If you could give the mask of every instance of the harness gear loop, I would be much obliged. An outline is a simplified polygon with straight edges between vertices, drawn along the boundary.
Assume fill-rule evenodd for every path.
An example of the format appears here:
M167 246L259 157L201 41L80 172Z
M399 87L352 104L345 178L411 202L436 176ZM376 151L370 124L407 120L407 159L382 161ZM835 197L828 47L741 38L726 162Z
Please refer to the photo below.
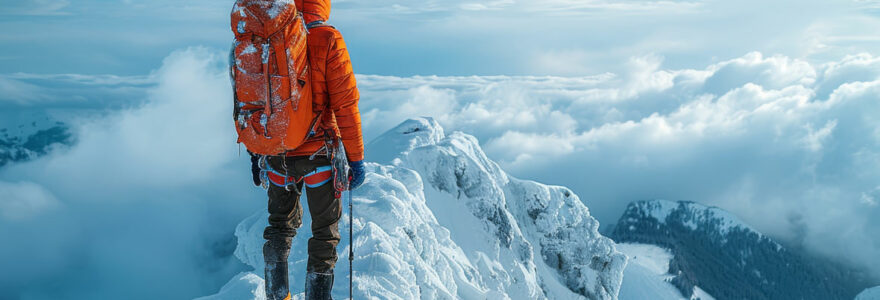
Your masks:
M283 173L277 171L271 167L267 160L267 156L261 156L259 160L260 174L264 189L268 189L270 183L276 186L284 188L288 191L294 191L299 195L302 193L298 189L291 189L291 186L295 186L304 179L301 177L288 176L286 171ZM284 166L286 169L286 159L282 158L284 161Z

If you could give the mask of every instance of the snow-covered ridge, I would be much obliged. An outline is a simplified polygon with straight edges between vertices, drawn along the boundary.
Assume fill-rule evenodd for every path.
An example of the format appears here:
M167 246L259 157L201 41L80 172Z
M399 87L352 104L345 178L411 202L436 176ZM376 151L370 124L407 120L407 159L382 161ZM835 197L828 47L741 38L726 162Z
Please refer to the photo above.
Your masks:
M368 158L379 163L367 163L368 174L365 184L354 193L355 298L408 299L579 299L616 299L627 258L616 250L613 242L598 233L598 222L590 216L589 211L569 189L514 178L508 175L486 156L473 136L458 132L446 135L438 123L429 118L409 119L367 145ZM234 277L218 294L202 299L262 299L262 230L266 223L266 213L260 212L243 221L235 231L239 241L235 255L256 270ZM301 294L305 267L307 240L310 234L306 224L295 239L290 262L292 291ZM335 298L347 298L347 248L349 244L345 234L338 248L340 257L336 270ZM348 228L348 216L344 216L339 228ZM310 223L307 213L303 224Z
M868 289L867 289L858 295L855 299L856 300L880 300L880 286L872 288Z
M31 160L47 154L58 148L62 148L74 144L74 139L68 127L62 123L56 123L46 126L37 127L36 122L32 125L26 126L19 126L16 128L0 128L0 168L7 164Z
M763 235L733 214L722 209L712 206L708 206L694 202L686 201L652 200L631 203L624 215L640 215L653 218L661 223L666 223L667 219L672 215L676 220L680 220L682 224L695 231L699 226L708 226L722 235L729 233L732 229L739 229L752 232L763 238ZM631 216L629 221L636 222L636 218Z
M721 209L685 201L675 202L660 200L634 202L629 205L610 234L618 243L633 243L654 245L670 250L673 256L668 265L668 274L672 276L670 282L688 299L698 296L704 291L720 299L851 299L867 286L871 286L871 280L859 271L785 248L771 238L757 231L732 214ZM628 267L621 297L627 296L632 286L631 271Z
M695 287L692 295L686 299L681 293L671 282L675 277L668 272L673 255L670 250L653 245L647 244L623 243L617 245L618 249L629 257L619 298L620 300L642 300L646 299L663 300L713 300L714 298L699 287Z

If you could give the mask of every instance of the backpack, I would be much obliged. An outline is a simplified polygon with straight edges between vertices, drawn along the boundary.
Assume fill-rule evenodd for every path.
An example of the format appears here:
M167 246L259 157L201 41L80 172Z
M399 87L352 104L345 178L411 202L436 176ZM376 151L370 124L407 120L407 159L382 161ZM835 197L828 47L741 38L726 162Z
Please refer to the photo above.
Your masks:
M293 0L237 0L231 14L231 27L235 37L230 56L230 75L232 82L234 99L233 118L238 136L237 143L244 144L249 152L264 155L279 155L296 148L315 133L315 128L321 112L314 112L313 107L307 56L307 31L302 15L298 12Z

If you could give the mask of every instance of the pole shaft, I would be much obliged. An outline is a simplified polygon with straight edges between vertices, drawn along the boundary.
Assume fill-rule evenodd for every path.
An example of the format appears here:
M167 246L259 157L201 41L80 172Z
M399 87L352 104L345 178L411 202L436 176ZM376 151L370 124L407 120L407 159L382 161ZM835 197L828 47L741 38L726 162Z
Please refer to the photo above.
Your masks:
M353 236L353 201L352 192L353 191L349 190L349 240L350 244L349 251L349 265L350 269L349 284L349 289L350 299L353 299L353 257L354 253L353 249L354 245Z

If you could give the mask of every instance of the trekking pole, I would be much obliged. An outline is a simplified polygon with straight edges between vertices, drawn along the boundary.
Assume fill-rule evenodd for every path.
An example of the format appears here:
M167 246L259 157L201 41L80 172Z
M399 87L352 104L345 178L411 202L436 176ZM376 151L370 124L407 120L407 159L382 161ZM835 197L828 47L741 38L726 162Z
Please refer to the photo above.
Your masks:
M350 269L349 284L349 289L350 299L353 299L353 257L354 253L353 249L354 245L353 236L353 199L352 194L353 190L349 189L349 238L350 242L349 253L349 265Z

